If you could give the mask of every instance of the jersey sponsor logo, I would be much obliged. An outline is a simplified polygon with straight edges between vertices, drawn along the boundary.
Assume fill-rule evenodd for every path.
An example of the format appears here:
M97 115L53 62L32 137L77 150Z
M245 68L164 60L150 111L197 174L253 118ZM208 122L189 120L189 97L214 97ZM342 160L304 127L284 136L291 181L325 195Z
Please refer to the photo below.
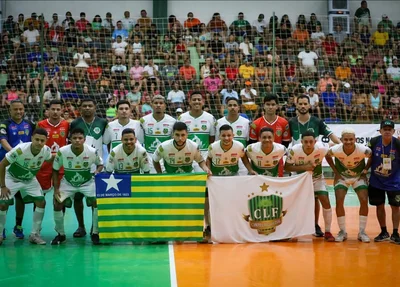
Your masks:
M23 131L18 131L18 135L22 135L26 132Z
M67 160L73 160L73 157L67 157Z
M200 130L197 126L193 128L193 131L196 132L200 131Z

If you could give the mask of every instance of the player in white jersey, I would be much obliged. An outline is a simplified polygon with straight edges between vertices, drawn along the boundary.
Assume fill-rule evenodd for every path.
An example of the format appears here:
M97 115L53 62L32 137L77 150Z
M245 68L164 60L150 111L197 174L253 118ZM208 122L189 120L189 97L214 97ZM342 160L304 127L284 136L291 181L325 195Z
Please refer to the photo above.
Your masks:
M86 198L87 205L93 207L92 224L92 232L91 237L93 244L99 244L98 225L98 212L96 199L94 178L91 169L92 165L97 165L94 174L100 173L103 168L103 163L101 158L98 154L97 150L85 144L85 138L83 129L77 128L71 131L71 144L60 148L54 160L53 165L54 201L54 213L55 229L58 234L51 242L52 246L60 244L66 240L64 225L64 215L62 211L65 204L68 207L72 206L72 200L77 192L82 193ZM59 169L64 166L64 175L61 181L59 179Z
M106 171L110 172L135 174L138 173L149 173L150 170L148 160L148 156L146 151L137 141L134 129L127 128L122 131L122 143L112 149L108 158L106 166Z
M302 133L301 144L296 144L289 149L285 165L285 170L289 172L295 172L300 173L308 171L312 173L314 193L317 196L321 203L323 208L323 216L325 224L325 230L324 237L326 241L333 242L336 240L330 232L332 220L332 211L326 186L322 170L322 162L328 152L329 146L320 142L316 142L313 131L308 130Z
M359 227L358 240L368 243L371 240L365 232L368 214L368 186L365 173L366 173L366 164L365 159L371 157L371 149L361 144L356 143L355 131L350 128L345 128L342 132L341 144L336 145L330 148L326 158L335 175L334 181L334 185L336 201L336 213L340 230L336 238L336 242L341 242L347 239L345 216L344 202L347 191L350 186L354 189L360 201L359 220ZM332 157L336 158L334 163Z
M208 146L215 141L215 131L216 121L213 115L203 111L204 101L202 93L198 91L193 91L190 97L189 103L191 108L190 111L183 113L177 120L183 122L187 125L189 134L188 138L198 144L202 156L205 160L207 157ZM197 172L202 171L197 162L194 162L194 171Z
M220 136L219 130L221 126L226 125L226 124L231 126L233 130L234 140L238 141L243 144L245 148L249 139L250 125L250 121L239 114L240 109L240 105L238 99L229 96L226 100L226 104L228 112L227 116L221 118L217 120L216 131L216 138L218 139ZM239 163L239 175L247 175L247 170L241 161Z
M173 139L168 140L160 144L153 156L153 164L157 172L158 173L162 173L160 162L162 158L166 172L167 173L175 174L178 173L189 173L193 172L193 162L197 162L201 169L210 175L212 174L207 166L204 159L201 155L198 144L188 139L188 128L186 124L182 122L176 122L173 127Z
M172 129L176 121L174 118L169 115L165 114L166 105L164 96L159 95L154 96L152 101L153 113L145 116L140 119L141 126L143 130L144 134L144 146L147 152L148 152L150 168L150 173L156 173L152 163L152 156L155 151L160 144L165 141L171 139Z
M117 119L109 123L106 128L103 138L103 144L110 144L110 150L112 149L121 143L121 138L123 130L127 128L133 129L135 132L135 136L139 142L139 144L142 144L144 139L143 136L143 131L140 125L139 121L131 119L130 117L132 113L130 102L126 100L121 100L116 104L117 112Z
M34 202L36 206L33 216L33 224L31 233L29 239L31 243L43 245L47 243L40 237L41 225L43 220L45 208L45 200L43 191L39 183L36 178L36 175L45 161L52 161L51 149L45 145L48 134L46 130L38 127L32 134L32 142L22 143L10 150L0 164L0 183L1 187L0 202L0 230L3 231L6 221L6 215L9 205L13 203L13 198L19 190L25 203ZM0 234L0 246L3 242L4 238Z
M259 174L268 176L277 177L278 173L279 162L287 152L285 146L274 142L274 129L267 127L265 127L260 130L259 137L259 142L248 145L246 149L245 149L247 157L248 157L251 163L253 170Z

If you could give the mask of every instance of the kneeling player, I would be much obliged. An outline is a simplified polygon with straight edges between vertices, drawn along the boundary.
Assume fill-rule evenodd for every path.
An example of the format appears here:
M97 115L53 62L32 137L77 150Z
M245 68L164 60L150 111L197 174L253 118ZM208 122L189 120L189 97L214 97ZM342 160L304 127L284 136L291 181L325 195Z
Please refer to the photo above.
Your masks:
M368 243L371 240L365 232L368 213L368 187L364 172L366 166L365 159L371 157L371 150L367 147L361 144L356 143L355 131L351 128L347 128L342 131L342 143L334 146L329 149L326 159L335 174L334 185L336 200L336 213L340 230L336 238L337 243L347 240L347 236L345 220L345 215L344 202L347 191L350 186L352 186L356 193L360 201L359 220L359 227L358 240ZM333 162L332 157L335 157L335 162Z
M313 131L307 130L302 135L301 144L296 144L289 150L285 165L285 170L289 172L294 172L301 173L307 171L311 171L312 173L314 192L322 204L323 210L323 215L325 223L325 230L324 237L326 241L333 242L336 240L330 232L332 220L332 211L326 186L322 170L322 162L328 151L328 146L320 142L316 142Z
M29 202L33 201L36 206L33 216L33 222L32 231L28 240L34 244L38 244L42 245L47 243L40 237L41 226L44 215L45 202L43 192L36 178L36 174L40 169L44 161L52 161L51 149L45 145L47 138L47 131L41 128L37 128L32 135L32 142L22 143L18 145L8 152L0 164L0 183L1 187L0 204L0 230L3 230L6 220L6 214L9 205L13 203L13 198L18 191L20 191L24 201ZM0 246L4 240L0 235Z
M54 203L54 212L55 230L59 233L51 242L52 245L58 245L66 240L64 228L64 215L62 211L64 204L69 207L72 205L71 201L76 193L81 192L86 198L87 205L93 207L93 214L92 218L93 230L91 237L93 244L99 244L98 225L98 214L93 175L91 172L91 167L94 163L97 167L95 174L99 172L103 169L103 165L102 160L95 149L85 144L85 140L84 131L79 128L75 128L71 133L71 144L64 147L60 148L54 160L53 167ZM64 166L64 175L60 183L59 179L59 169Z

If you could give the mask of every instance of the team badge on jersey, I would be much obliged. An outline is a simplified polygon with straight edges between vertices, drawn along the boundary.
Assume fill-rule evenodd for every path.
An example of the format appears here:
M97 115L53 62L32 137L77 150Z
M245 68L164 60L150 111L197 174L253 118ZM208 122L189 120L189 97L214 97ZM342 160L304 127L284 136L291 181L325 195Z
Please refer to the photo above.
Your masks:
M168 129L166 128L164 128L163 131L164 134L168 134Z
M242 134L242 130L237 130L237 136L241 136Z
M97 134L99 134L101 131L99 127L96 127L92 130Z
M202 125L201 128L204 132L205 131L207 130L207 125Z

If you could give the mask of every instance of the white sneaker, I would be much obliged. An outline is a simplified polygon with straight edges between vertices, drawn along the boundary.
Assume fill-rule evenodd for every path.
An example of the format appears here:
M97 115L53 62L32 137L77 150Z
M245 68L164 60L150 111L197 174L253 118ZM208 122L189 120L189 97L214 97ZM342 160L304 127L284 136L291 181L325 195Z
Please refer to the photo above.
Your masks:
M33 233L31 234L30 234L29 238L29 242L33 244L41 245L45 245L47 243L39 236L41 235Z
M363 231L359 233L358 234L358 240L365 243L369 243L370 241L370 239L367 234Z
M342 242L346 240L347 240L347 233L345 231L341 230L340 230L336 238L335 239L336 242Z

